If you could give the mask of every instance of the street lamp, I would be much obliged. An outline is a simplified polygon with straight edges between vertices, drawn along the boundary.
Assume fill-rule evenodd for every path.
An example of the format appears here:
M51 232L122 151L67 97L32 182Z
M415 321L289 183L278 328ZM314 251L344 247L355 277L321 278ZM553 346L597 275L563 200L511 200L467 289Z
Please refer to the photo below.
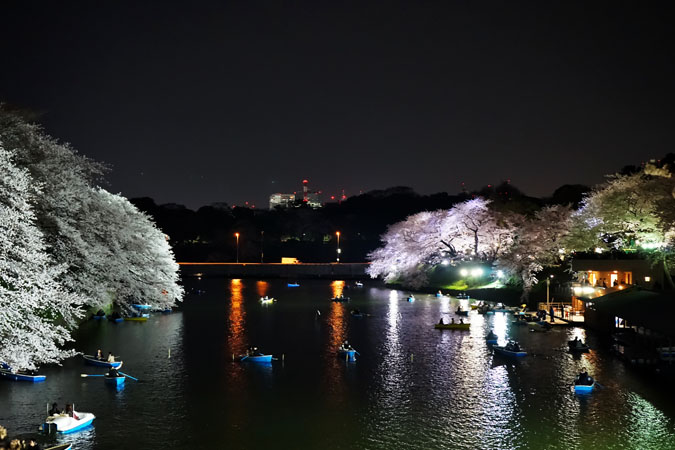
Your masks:
M239 263L239 239L240 233L236 232L238 233L235 233L236 241L236 263Z
M338 231L336 232L337 240L337 258L336 262L339 263L340 261L340 256L341 252L340 245L340 234L342 234Z

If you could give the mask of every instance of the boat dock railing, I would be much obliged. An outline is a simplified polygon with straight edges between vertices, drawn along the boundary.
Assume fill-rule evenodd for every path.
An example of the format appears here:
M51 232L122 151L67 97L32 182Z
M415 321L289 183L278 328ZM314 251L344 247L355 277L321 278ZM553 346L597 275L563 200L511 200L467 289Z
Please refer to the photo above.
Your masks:
M581 323L585 322L584 311L574 309L572 302L538 302L538 309L546 311L548 316L551 307L553 307L555 318L566 322Z

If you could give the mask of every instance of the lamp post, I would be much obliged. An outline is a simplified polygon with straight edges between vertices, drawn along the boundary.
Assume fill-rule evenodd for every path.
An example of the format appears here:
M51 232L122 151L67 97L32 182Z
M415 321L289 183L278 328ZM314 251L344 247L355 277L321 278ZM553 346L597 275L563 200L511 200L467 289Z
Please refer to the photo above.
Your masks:
M238 233L235 233L236 241L236 263L239 263L239 239L240 233L236 232Z
M547 306L547 310L550 310L550 287L551 279L555 276L551 275L546 279L546 290Z
M341 252L340 245L340 235L341 235L340 231L338 231L336 232L337 240L337 257L336 262L339 263L340 261L340 256Z

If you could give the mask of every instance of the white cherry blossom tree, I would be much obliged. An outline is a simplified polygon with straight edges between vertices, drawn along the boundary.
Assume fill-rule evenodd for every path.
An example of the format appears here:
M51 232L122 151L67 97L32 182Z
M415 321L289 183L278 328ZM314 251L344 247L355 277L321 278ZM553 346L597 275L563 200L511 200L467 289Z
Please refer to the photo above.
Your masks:
M32 197L40 189L31 179L27 171L14 165L11 154L0 145L0 348L0 359L15 369L34 369L43 364L57 363L75 353L62 347L71 339L69 330L76 325L77 320L82 314L80 308L83 298L66 290L59 282L63 267L54 265L48 255L42 234L35 224L35 217L32 207Z

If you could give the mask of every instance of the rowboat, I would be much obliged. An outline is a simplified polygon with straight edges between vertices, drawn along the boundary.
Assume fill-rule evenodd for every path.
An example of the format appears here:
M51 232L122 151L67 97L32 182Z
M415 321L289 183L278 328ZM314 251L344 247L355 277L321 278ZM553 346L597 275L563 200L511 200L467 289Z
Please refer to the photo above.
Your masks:
M45 432L52 432L54 431L61 434L72 433L83 429L91 425L95 417L92 413L82 412L76 412L77 419L66 414L61 414L49 416L41 426L41 430Z
M552 327L551 325L544 321L539 321L541 322L527 322L528 328L532 331L549 331Z
M271 363L272 359L272 355L266 355L259 353L261 354L249 355L241 355L239 359L240 362L247 361L247 362L266 363Z
M300 287L300 284L298 283L287 283L287 286L290 287Z
M413 302L415 301L415 297L411 295L412 296L407 297L407 301L409 302Z
M468 311L459 309L455 311L456 314L460 316L468 316Z
M125 322L126 321L130 321L145 322L148 320L149 316L150 315L145 314L144 315L138 316L124 317Z
M471 310L477 310L479 308L479 304L471 304L470 306Z
M100 367L115 368L121 367L122 361L109 362L106 360L100 360L95 357L91 355L82 355L86 363L92 365Z
M71 450L72 448L72 444L68 443L64 443L66 444L62 444L55 446L46 448L43 450Z
M587 377L591 380L591 384L587 384L587 382L583 384L578 384L580 383L579 376L577 376L575 380L575 384L574 387L575 393L591 393L594 388L596 384L596 382L594 378L591 377Z
M346 302L350 300L350 299L351 298L340 295L342 296L332 298L331 300L334 302Z
M675 347L671 346L672 347L657 347L657 349L656 349L658 353L660 358L666 361L670 361L674 359L675 357Z
M268 304L276 302L276 299L265 296L260 298L260 302L263 304Z
M55 446L46 448L43 450L71 450L72 448L72 444L68 443L64 443L66 444L62 444Z
M354 310L353 310L349 313L354 317L361 318L365 315L362 312Z
M463 330L469 330L470 328L470 323L456 323L440 324L434 324L434 328L444 330L442 329Z
M132 304L131 306L139 310L148 310L152 308L152 306L148 304Z
M574 352L588 352L590 348L590 347L581 341L570 340L569 342L568 340L569 351Z
M112 322L115 323L119 323L124 321L124 318L120 316L114 316L116 317L111 316L107 316L107 319Z
M491 330L486 337L486 343L489 345L496 345L498 342L498 336Z
M4 368L0 368L0 376L10 380L17 381L40 382L47 380L45 375L32 375L27 373L17 372L13 372L9 369Z
M496 345L492 348L496 351L494 352L501 354L505 356L522 357L527 355L528 354L524 351L520 350L518 351L508 350L506 346L496 346Z
M106 317L104 316L106 315L94 315L93 318L95 320L100 320Z
M344 348L346 347L342 346L338 349L337 356L339 357L348 359L352 361L355 360L355 356L357 352L356 350L350 347L348 348Z
M363 283L359 281L356 281L355 284L356 287L363 287Z
M124 385L125 377L126 376L119 374L116 376L110 376L107 373L104 377L104 382L111 385L116 386Z

